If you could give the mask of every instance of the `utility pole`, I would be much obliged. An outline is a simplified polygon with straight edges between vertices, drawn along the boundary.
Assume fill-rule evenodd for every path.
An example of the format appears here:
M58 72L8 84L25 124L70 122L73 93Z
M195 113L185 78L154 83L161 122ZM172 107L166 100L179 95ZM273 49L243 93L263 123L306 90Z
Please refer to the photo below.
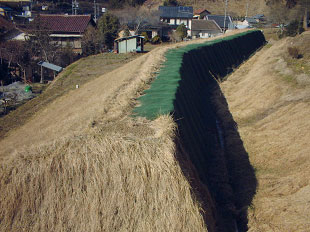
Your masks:
M94 21L97 22L97 16L98 12L97 7L96 0L94 0Z
M247 18L248 14L249 2L250 1L247 1L246 8L246 13L245 17Z
M72 15L77 15L77 10L79 6L79 2L78 4L77 0L72 0Z
M225 0L225 10L224 23L224 31L225 33L226 24L227 10L228 0Z

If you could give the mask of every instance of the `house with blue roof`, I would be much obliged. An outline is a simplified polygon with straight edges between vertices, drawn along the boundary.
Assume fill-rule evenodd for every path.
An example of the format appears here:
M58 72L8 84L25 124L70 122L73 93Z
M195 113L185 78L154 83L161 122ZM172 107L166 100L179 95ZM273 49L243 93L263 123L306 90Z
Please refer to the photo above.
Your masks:
M159 6L160 21L164 23L166 23L171 26L172 29L176 29L177 26L183 24L188 28L187 32L190 37L192 28L193 11L193 7L181 6Z

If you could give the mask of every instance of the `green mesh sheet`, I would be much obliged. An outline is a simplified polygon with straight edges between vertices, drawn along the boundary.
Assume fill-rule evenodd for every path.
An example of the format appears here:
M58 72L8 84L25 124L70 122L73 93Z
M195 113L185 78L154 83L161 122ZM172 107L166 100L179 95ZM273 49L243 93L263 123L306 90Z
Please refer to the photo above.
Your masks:
M151 85L149 89L145 90L144 93L138 100L140 102L140 106L134 108L133 113L134 116L138 116L145 117L149 119L154 119L159 116L164 114L168 114L174 111L174 106L175 96L181 79L180 70L184 53L206 46L211 46L217 43L221 43L223 41L227 41L232 40L257 31L248 31L223 38L205 42L200 44L193 44L183 47L175 49L171 49L166 52L165 56L166 60L163 65L159 73Z

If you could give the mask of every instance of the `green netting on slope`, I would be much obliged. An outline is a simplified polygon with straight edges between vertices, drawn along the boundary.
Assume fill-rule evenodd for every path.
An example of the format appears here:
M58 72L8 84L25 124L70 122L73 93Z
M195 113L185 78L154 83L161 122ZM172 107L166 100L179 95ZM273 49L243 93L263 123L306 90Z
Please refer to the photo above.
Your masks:
M205 42L200 44L194 44L188 45L184 47L169 50L165 55L166 60L163 65L159 73L151 85L150 89L144 91L144 95L139 98L141 105L133 110L134 115L139 116L145 117L149 119L153 119L161 115L170 113L174 111L174 106L175 96L181 79L180 70L182 63L183 55L188 52L197 49L207 46L212 46L216 44L220 43L224 41L230 41L246 35L248 34L258 32L256 31L248 31L223 38Z

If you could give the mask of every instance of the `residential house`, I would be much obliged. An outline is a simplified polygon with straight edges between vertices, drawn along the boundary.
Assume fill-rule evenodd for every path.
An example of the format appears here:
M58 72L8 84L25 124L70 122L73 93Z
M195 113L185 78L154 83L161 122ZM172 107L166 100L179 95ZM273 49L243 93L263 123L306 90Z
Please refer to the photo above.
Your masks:
M205 20L193 19L192 22L192 38L207 38L217 36L217 35L222 34L222 30L214 20Z
M259 14L255 15L251 18L258 20L258 22L265 21L265 17L264 14Z
M143 52L143 41L144 37L142 36L141 36L133 35L135 36L123 37L115 40L114 45L114 52L116 53L120 53L139 52Z
M251 17L246 17L244 21L243 20L242 25L249 27L255 27L257 24L259 20Z
M194 14L193 18L196 19L205 19L205 18L207 15L211 15L211 12L207 11L209 10L203 9L199 9L194 11Z
M142 32L146 32L148 36L149 39L153 38L158 35L161 37L163 28L168 26L166 25L168 24L161 22L158 22L154 23L146 23L142 26L136 31L136 26L138 26L134 23L128 23L125 29L121 30L119 34L119 37L123 37L123 35L126 29L130 30L129 31L130 36L137 35L141 34Z
M175 30L177 26L183 24L187 27L187 32L189 37L191 34L192 23L193 15L193 8L191 7L179 6L173 7L175 6L159 6L160 20L162 22L166 23L170 26L170 30ZM169 32L169 30L164 30L163 32L163 36L167 36Z
M228 14L227 16L221 15L206 15L205 19L208 20L214 20L219 26L223 31L225 31L229 29L234 29L234 25L230 16Z
M65 48L69 44L73 49L74 52L78 53L82 53L82 46L81 44L82 38L86 31L90 27L95 27L95 23L90 15L50 15L42 14L35 18L34 23L38 23L42 25L44 29L50 31L50 37L56 42Z
M15 14L13 18L14 22L18 24L27 24L33 19L32 17L32 13L30 9L30 6L23 6L22 8L22 12L18 13L20 14Z

